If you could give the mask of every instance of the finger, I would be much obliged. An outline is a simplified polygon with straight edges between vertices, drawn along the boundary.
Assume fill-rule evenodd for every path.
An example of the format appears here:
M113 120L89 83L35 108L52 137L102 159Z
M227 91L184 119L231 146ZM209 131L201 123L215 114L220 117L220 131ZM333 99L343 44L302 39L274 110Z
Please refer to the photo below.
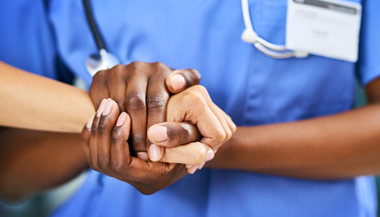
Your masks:
M162 158L159 160L162 162L172 163L191 164L195 165L196 164L201 164L205 161L208 161L214 158L214 151L207 145L200 142L193 142L195 143L191 143L184 145L176 147L169 148L165 148Z
M130 78L127 88L126 99L126 108L127 112L130 116L131 120L131 135L132 145L135 152L142 152L140 151L146 152L146 148L145 144L146 140L146 98L147 78L140 74L136 74Z
M139 159L141 159L145 161L148 161L149 160L149 156L147 152L137 152L136 155Z
M155 144L150 144L148 147L148 155L150 160L154 162L159 161L161 159L164 152L164 148Z
M127 142L130 134L130 129L131 121L129 116L126 112L122 112L117 119L116 124L112 131L111 143L110 150L111 148L111 153L110 157L111 161L111 168L114 174L121 175L120 173L126 173L125 168L128 168L131 160L129 146Z
M156 179L162 181L162 184L169 185L185 175L186 175L186 167L182 164L171 164L159 162L147 162L135 157L131 157L131 161L129 165L129 171L130 177L128 177L131 181L135 181L141 183L147 183L152 182L148 180ZM169 183L165 183L162 179L167 179L169 176L171 181ZM158 182L153 180L153 182Z
M110 97L111 98L116 101L119 107L121 112L126 111L125 108L125 97L126 89L127 85L125 80L123 79L122 74L124 73L123 68L125 71L125 67L115 67L108 73L113 73L113 76L109 76L109 80L108 85Z
M149 79L147 94L147 99L146 103L147 107L147 123L146 127L148 128L152 125L158 123L164 122L166 119L166 106L168 101L169 95L165 86L164 81L157 77L153 76ZM146 142L146 146L148 147L148 155L149 154L158 154L158 152L153 152L149 151L149 150L153 150L160 149L159 147L155 149L156 148L149 148L151 143L147 138ZM158 155L152 157L152 159L159 157Z
M107 72L102 70L95 74L89 90L90 97L93 103L95 108L98 108L102 100L110 97L109 92L107 85L108 80L106 80L106 76L105 76Z
M214 146L214 151L217 151L222 144L227 140L231 138L232 133L230 127L229 127L223 111L213 103L209 105L212 111L213 111L215 115L218 119L220 123L223 128L223 132L221 133L220 134L219 143L215 145Z
M201 164L196 165L188 164L186 165L187 171L189 174L194 174L196 170L201 170L205 165L207 161L205 161Z
M204 162L198 166L198 169L201 170L205 165L207 161Z
M89 147L91 132L91 127L93 122L94 116L90 118L90 119L87 123L83 128L81 132L81 142L83 149L84 152L87 160L89 160Z
M196 165L186 165L187 171L189 174L194 174L198 168L200 166Z
M225 135L224 129L219 120L211 109L207 104L194 102L192 101L188 102L184 102L178 101L174 102L170 101L168 108L168 116L167 121L172 122L187 120L196 125L202 137L200 141L201 142L208 145L215 150L217 150L219 144L222 139L224 139ZM176 95L172 97L176 97ZM181 106L177 105L181 104Z
M97 158L98 168L103 171L109 170L110 166L110 153L111 137L111 133L114 126L119 115L119 108L116 102L111 99L107 99L105 104L104 109L99 120L98 128L97 141Z
M153 143L165 147L173 147L182 145L197 141L201 139L201 136L199 132L197 127L189 122L167 122L163 123L152 125L148 130L147 135L149 140Z
M237 128L235 124L232 120L230 116L229 116L225 113L223 113L225 117L225 118L227 121L229 127L233 135L233 133L235 133Z
M97 157L97 142L98 126L100 117L104 109L105 104L107 100L105 99L103 99L100 104L95 116L93 122L92 122L90 139L89 150L89 163L90 167L96 170L98 170Z
M193 69L185 69L181 70L175 70L168 75L165 82L168 89L171 93L178 93L186 89L191 86L199 84L201 78L200 74L197 70Z
M215 109L220 113L222 117L225 121L228 127L231 132L232 135L236 130L236 126L229 115L227 115L224 111L214 104Z

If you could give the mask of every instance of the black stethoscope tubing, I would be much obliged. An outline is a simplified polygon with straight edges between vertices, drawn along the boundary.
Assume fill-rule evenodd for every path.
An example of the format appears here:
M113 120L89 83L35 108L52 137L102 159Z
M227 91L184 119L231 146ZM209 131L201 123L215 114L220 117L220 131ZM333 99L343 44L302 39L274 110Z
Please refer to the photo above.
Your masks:
M93 14L92 9L90 2L90 0L83 0L83 3L85 11L86 19L90 28L91 32L96 44L99 53L101 49L107 50L106 45L103 38L101 33L98 27Z

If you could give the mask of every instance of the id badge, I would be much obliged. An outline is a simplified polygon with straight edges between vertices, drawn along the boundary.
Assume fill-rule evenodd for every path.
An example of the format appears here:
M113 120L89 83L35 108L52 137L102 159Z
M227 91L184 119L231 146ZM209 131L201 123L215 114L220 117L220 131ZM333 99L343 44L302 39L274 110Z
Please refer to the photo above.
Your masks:
M321 56L342 60L353 62L357 61L358 57L359 35L362 9L360 4L356 3L339 0L288 0L286 37L286 47L291 50L298 50Z

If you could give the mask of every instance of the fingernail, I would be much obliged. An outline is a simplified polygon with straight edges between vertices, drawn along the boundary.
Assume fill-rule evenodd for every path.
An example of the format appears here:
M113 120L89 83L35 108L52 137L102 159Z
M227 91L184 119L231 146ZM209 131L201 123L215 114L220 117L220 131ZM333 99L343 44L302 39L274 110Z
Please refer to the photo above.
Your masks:
M149 155L151 160L154 161L158 161L160 160L162 155L161 150L159 146L155 144L151 144L149 147L149 151L150 151Z
M142 159L140 160L148 161L149 160L149 156L148 156L147 152L137 152L136 154L138 158Z
M110 114L111 113L112 105L113 101L111 99L107 99L107 101L104 108L103 115L104 116L106 116Z
M206 162L212 160L213 159L215 155L213 151L214 150L210 150L207 152L206 161L205 159Z
M186 164L185 167L188 169L192 168L194 165L190 164Z
M93 128L92 127L92 125L94 117L95 116L91 117L89 121L87 122L86 127L89 129Z
M125 122L127 117L127 114L124 112L123 112L119 115L116 125L118 127L122 126Z
M167 140L168 140L167 127L162 126L158 125L156 126L152 126L149 130L149 138L153 140L155 142L163 142Z
M195 172L198 168L199 167L195 165L195 166L189 169L188 172L190 174L194 174Z
M106 101L108 100L104 99L101 101L101 103L97 111L96 116L99 117L100 117L104 109Z
M171 76L170 79L172 87L175 91L177 91L185 87L186 85L186 81L183 75L179 74L175 74Z
M199 165L198 169L201 170L204 166L206 162L203 162L203 163Z

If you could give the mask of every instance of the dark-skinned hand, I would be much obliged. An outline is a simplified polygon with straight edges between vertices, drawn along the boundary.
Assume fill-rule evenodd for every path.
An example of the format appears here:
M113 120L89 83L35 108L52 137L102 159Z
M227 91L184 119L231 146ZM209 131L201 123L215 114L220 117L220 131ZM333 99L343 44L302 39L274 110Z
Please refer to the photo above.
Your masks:
M131 121L129 115L125 112L120 113L119 108L115 101L108 99L103 99L96 114L86 125L83 129L81 134L83 147L90 166L93 169L128 183L144 194L151 194L170 185L187 174L184 164L156 162L146 161L131 155L129 145L127 141L129 137ZM199 135L188 136L181 138L175 138L177 134L173 134L168 141L177 141L181 139L181 143L190 143L199 140ZM194 126L189 123L189 127ZM208 151L204 148L204 152Z
M121 112L127 112L131 118L131 141L133 149L131 154L145 160L149 160L146 152L149 145L146 134L147 130L151 125L165 121L166 113L166 107L170 93L174 94L182 91L191 86L198 84L200 80L200 76L199 72L193 69L174 70L161 63L134 62L127 65L118 65L110 69L99 71L94 77L90 89L90 95L95 107L98 108L102 99L111 98L115 100L120 108ZM190 134L199 134L196 128L190 128L190 130L196 130ZM185 129L177 129L179 133ZM181 128L181 125L176 126Z

